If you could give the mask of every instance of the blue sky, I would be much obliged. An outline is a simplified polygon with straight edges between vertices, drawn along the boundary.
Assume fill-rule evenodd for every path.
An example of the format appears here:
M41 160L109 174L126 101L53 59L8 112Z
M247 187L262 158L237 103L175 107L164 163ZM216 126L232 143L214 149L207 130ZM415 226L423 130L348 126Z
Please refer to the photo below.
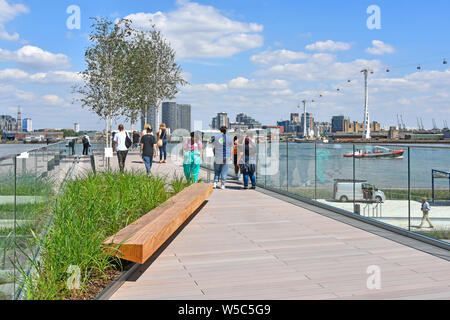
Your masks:
M380 122L385 126L396 124L396 115L401 113L408 127L417 127L417 117L422 117L425 127L430 128L433 117L442 128L442 120L450 120L450 68L442 63L444 58L450 59L449 22L450 2L445 0L419 1L394 0L384 1L347 0L343 1L274 1L270 0L150 1L133 0L125 1L44 0L36 1L0 0L0 113L13 114L18 105L22 106L24 115L33 119L35 128L56 127L72 127L74 122L80 122L82 129L102 129L104 121L72 102L71 86L80 80L76 73L84 69L83 56L90 30L89 17L131 18L136 27L146 29L150 18L162 30L177 52L177 58L190 84L182 89L175 100L180 103L192 103L194 120L201 120L205 129L217 112L227 111L232 119L238 112L244 112L266 124L275 124L277 120L287 119L303 99L316 100L310 109L318 121L329 121L333 115L344 114L356 121L363 121L364 95L361 68L370 67L375 71L370 80L370 98L371 118ZM81 8L81 30L68 30L66 8L75 4ZM369 30L366 23L370 15L366 12L369 5L377 5L381 12L381 29ZM417 71L418 63L423 67Z

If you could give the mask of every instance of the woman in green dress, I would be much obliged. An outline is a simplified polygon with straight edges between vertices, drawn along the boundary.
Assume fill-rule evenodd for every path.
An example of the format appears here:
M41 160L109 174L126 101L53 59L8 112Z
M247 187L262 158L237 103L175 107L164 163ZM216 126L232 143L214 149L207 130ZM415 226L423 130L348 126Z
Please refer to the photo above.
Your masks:
M184 153L184 172L187 180L193 183L197 183L198 179L201 162L203 155L203 145L201 139L193 132L192 132L189 140L185 141L183 149Z

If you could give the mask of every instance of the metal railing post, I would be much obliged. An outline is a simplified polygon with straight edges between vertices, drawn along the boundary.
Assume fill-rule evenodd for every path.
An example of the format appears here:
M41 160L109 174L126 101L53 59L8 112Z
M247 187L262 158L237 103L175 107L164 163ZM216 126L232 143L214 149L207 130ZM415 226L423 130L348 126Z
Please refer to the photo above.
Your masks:
M411 231L411 181L410 177L411 171L410 173L411 167L411 160L410 147L408 147L408 230Z

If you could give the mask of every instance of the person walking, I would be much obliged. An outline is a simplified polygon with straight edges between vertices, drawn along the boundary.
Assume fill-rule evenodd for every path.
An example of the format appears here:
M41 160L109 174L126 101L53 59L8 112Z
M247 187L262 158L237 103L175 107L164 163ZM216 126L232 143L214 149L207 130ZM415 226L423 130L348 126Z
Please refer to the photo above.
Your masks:
M231 156L234 151L233 141L227 134L227 128L223 126L220 130L221 134L214 137L214 152L215 156L214 165L215 176L214 181L214 188L217 188L221 179L221 189L224 190L227 179L228 173L229 165L233 163Z
M138 132L136 131L134 131L133 134L133 149L138 150L139 148L140 138L141 138Z
M421 223L418 227L419 229L422 228L423 225L426 220L430 228L434 228L429 218L429 212L431 211L431 207L426 198L422 198L422 201L421 210L423 213L423 217Z
M243 174L244 184L244 190L249 190L249 181L251 180L252 185L251 189L255 190L256 188L256 145L253 139L253 133L249 131L249 134L245 137L244 142L244 147L240 154L238 161L240 165L241 173Z
M88 155L89 149L90 145L91 147L90 140L90 139L86 132L82 138L83 148L83 155Z
M69 142L69 147L72 153L72 155L75 155L75 140L77 139L71 139Z
M113 147L113 149L118 152L117 153L118 160L120 172L124 172L126 160L128 154L127 141L128 136L124 129L124 127L121 123L118 128L119 132L115 134L114 138Z
M151 135L152 134L153 136L153 129L150 124L145 124L144 129L141 134L141 137L147 134L147 129L151 129L152 131Z
M236 135L234 138L234 158L234 162L235 176L236 180L239 180L240 166L239 167L238 157L238 153L239 145L238 138Z
M141 140L140 141L140 153L143 160L145 164L147 172L148 175L149 173L150 175L153 162L153 158L156 158L157 153L156 140L155 136L151 134L153 129L147 128L147 131L146 129L147 134L142 136Z
M158 133L158 139L157 143L159 148L160 154L160 164L163 163L167 163L167 130L166 126L163 122L160 126L160 129Z
M192 132L189 139L185 141L183 148L184 154L184 162L183 166L186 179L192 183L197 183L200 169L201 161L203 154L203 145L201 139L193 132Z

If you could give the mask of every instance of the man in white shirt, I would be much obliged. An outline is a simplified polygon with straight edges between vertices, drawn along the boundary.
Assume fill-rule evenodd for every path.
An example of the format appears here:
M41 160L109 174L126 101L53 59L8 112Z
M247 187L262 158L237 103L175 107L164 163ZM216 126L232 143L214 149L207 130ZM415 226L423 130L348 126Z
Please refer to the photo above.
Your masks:
M83 147L83 155L88 155L89 149L90 145L91 147L90 140L89 136L85 133L82 139Z
M117 154L119 165L120 171L124 173L125 164L128 152L128 148L126 146L126 142L127 134L124 129L124 128L123 124L119 125L119 132L115 135L113 143L113 147L116 152L117 150Z

